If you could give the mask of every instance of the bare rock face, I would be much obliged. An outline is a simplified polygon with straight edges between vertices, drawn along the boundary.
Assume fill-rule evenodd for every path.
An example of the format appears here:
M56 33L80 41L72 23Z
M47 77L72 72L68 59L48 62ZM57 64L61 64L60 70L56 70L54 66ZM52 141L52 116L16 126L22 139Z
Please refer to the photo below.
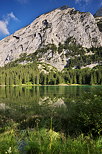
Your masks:
M97 25L98 27L100 32L102 32L102 16L100 17L95 17L96 23L97 21Z
M98 10L97 11L94 16L98 26L99 29L102 33L102 7Z
M12 35L7 37L0 41L0 66L3 66L9 62L13 61L18 58L21 53L25 53L29 54L34 52L45 45L50 44L55 44L57 47L59 43L64 43L67 39L71 37L75 39L77 45L78 44L79 44L83 47L89 48L93 46L96 47L102 46L102 40L101 33L99 30L96 22L95 19L91 13L82 13L78 11L77 12L74 8L62 7L42 15L34 20L31 24L26 27L19 30ZM58 55L56 55L59 62L61 61ZM54 61L51 62L54 63Z

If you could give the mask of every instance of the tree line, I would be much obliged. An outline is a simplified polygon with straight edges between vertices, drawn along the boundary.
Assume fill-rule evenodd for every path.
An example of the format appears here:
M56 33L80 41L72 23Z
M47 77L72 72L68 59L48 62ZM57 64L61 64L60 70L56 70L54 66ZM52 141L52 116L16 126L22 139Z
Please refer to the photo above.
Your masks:
M45 85L56 85L65 83L66 84L91 84L89 85L96 84L102 84L102 68L101 66L97 66L97 67L92 69L88 68L80 69L70 69L66 68L61 72L56 71L52 69L51 71L46 70L46 74L44 71L40 71L38 68L38 64L36 63L30 63L32 64L20 65L20 64L14 67L4 67L0 68L0 85L20 85L24 84L29 85L36 85L34 84L40 85L38 84Z

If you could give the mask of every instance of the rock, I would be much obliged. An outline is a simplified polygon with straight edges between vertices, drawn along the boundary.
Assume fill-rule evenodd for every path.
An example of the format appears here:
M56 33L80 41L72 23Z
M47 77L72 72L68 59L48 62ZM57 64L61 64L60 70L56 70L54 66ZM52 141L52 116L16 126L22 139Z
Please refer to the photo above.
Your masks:
M97 17L98 17L102 16L102 7L98 9L94 16Z
M9 106L5 106L7 105L4 103L0 103L0 110L4 110L9 109Z
M102 31L102 7L98 10L97 11L94 16L97 23L98 27L101 33Z
M97 25L98 27L100 32L102 32L102 16L100 17L95 17L96 23L97 21Z
M64 43L68 38L73 37L76 42L76 44L80 44L82 47L89 48L93 46L96 47L102 46L102 38L101 33L99 30L96 22L95 19L91 13L84 13L77 11L73 8L70 8L65 6L60 8L56 9L51 12L44 14L37 18L29 25L15 32L14 34L7 37L0 41L0 66L4 66L6 64L19 58L20 54L25 53L29 54L34 52L38 49L48 44L52 44L53 42L57 47L59 43ZM64 67L67 62L67 61L66 57L62 58L61 58L59 54L57 53L52 56L52 53L49 51L47 51L51 53L44 55L43 56L43 61L44 61L54 66L56 66L56 68L60 69L64 68Z

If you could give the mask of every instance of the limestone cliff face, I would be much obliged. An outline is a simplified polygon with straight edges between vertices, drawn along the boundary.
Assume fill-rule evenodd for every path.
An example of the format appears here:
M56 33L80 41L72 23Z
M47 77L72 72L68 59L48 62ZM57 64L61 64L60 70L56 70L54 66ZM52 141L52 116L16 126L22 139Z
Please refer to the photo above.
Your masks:
M27 54L35 52L38 49L44 46L45 45L52 43L56 45L57 47L60 42L63 43L70 37L74 38L76 42L76 44L79 44L84 47L89 48L93 46L96 47L102 46L102 38L101 33L99 30L96 22L95 19L91 13L82 13L78 11L77 12L74 8L62 7L45 14L44 14L37 18L29 25L19 30L12 35L7 37L0 41L0 66L3 66L9 62L10 62L18 58L21 53L27 53ZM59 55L55 55L57 56L57 60L58 62L58 59L60 64L60 60Z
M102 32L102 16L98 17L95 17L95 19L97 23L98 29L99 27L100 32Z
M99 29L102 33L102 7L99 9L98 9L94 16L98 26Z

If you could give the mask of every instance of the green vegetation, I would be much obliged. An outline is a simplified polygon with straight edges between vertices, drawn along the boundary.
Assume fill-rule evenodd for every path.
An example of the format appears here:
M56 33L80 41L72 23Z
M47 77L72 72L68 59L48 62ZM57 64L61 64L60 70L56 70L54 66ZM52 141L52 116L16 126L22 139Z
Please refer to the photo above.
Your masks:
M89 85L96 84L102 84L102 67L100 66L98 67L96 67L92 69L87 68L83 69L70 69L72 70L65 69L63 72L63 77L65 81L65 83L78 84L91 84Z
M102 142L102 137L101 139L102 131L102 126L101 128L102 120L102 86L73 86L65 87L51 86L34 87L30 88L26 87L10 87L0 87L0 102L0 127L1 125L0 132L0 154L10 153L15 154L24 153L25 151L30 154L34 153L38 154L43 153L69 153L76 154L74 153L91 154L101 154ZM60 106L56 105L56 102L60 102L60 101L65 103Z
M40 85L38 84L45 85L68 84L91 84L89 85L98 84L102 84L102 68L101 64L102 58L102 47L98 48L91 47L93 48L89 49L86 49L76 44L76 40L71 37L66 40L64 44L59 43L58 49L54 44L49 44L39 49L35 52L28 55L24 53L21 54L19 59L6 65L2 68L0 68L0 85L27 85L36 85L34 84ZM58 70L51 66L53 68L49 71L50 65L48 68L48 64L41 63L37 62L42 58L42 55L46 53L50 50L53 59L53 57L54 53L58 53L63 55L63 50L66 51L66 57L70 57L67 64L61 73ZM91 69L88 68L82 69L81 68L91 64L96 64L100 65ZM39 63L43 68L43 64L44 66L43 70L39 69Z
M98 84L102 84L102 66L98 66L91 69L87 68L83 69L79 69L83 66L89 65L95 63L96 63L100 64L102 59L102 48L97 48L85 49L78 45L76 45L76 40L71 37L66 40L64 44L59 43L59 46L57 50L57 47L53 44L49 44L38 50L34 53L28 55L25 53L20 54L20 58L15 61L8 64L4 67L0 68L0 85L36 85L34 84L40 85L38 84L45 85L55 85L63 83L64 84L91 84L89 85ZM41 63L38 62L39 58L42 58L42 54L46 53L50 49L52 53L52 57L55 52L58 52L59 54L64 50L68 50L66 54L66 57L70 56L71 57L62 72L59 72L58 70L51 66L47 64ZM86 55L85 56L86 50L88 54L91 50L92 55ZM43 69L41 70L38 69L39 63ZM25 65L21 65L20 63L24 63L23 62L27 63ZM52 67L52 68L49 72L50 67Z
M10 66L8 67L13 66L14 66L20 63L25 61L28 62L34 62L40 60L38 59L43 57L41 56L46 53L47 53L48 50L51 50L52 52L52 57L53 55L57 50L57 49L56 45L52 44L49 44L45 46L37 50L35 50L37 51L28 55L26 53L22 53L19 58L20 59L15 60L15 61L8 64L7 66Z
M66 67L70 69L74 67L79 68L83 67L81 66L86 66L92 64L96 64L97 62L100 66L101 65L102 59L102 47L98 47L98 48L93 47L89 49L83 48L81 45L77 44L75 39L71 37L69 37L64 43L64 44L59 43L59 46L57 47L53 44L49 44L35 51L35 52L28 55L26 53L22 53L18 59L6 65L5 67L14 67L21 63L35 63L39 61L41 61L41 59L45 53L46 54L49 50L53 58L54 53L58 53L61 54L61 52L63 57L63 51L66 51L65 56L70 59L67 64ZM48 60L49 60L52 58L50 57ZM92 40L95 41L97 40Z
M94 48L90 49L90 51L94 54L90 55L84 55L82 51L81 54L81 55L77 57L71 59L70 62L69 67L73 67L76 66L80 68L83 66L86 66L92 64L97 63L101 64L102 58L102 48L99 48L95 49L97 48ZM89 49L87 50L89 51Z
M0 68L0 85L27 85L33 85L37 84L46 85L67 84L91 84L89 85L98 84L102 84L102 68L101 64L102 58L102 47L98 48L96 48L92 47L91 49L87 49L83 48L79 45L76 44L76 40L71 37L66 40L64 44L59 43L59 47L58 48L53 44L49 44L39 49L35 52L31 54L27 55L28 54L24 53L21 54L19 59L6 65L2 68ZM48 64L41 63L37 62L42 58L42 55L46 53L50 50L52 57L52 59L55 52L56 52L63 55L63 50L66 50L66 57L70 57L67 64L63 70L64 71L60 72L58 70L51 66L48 67ZM100 65L91 69L88 68L82 69L81 68L91 64L96 64L96 63ZM43 64L44 66L43 70L39 69L39 63L43 68ZM49 72L50 67L52 67L52 68Z
M12 121L14 121L14 123L18 123L18 128L22 129L26 129L27 127L31 128L35 126L36 124L36 120L39 119L40 121L39 126L41 129L44 125L46 128L50 128L50 120L52 116L53 118L53 126L55 131L61 131L61 130L66 134L75 135L81 132L86 134L87 136L89 132L90 133L97 136L101 131L102 112L102 106L101 102L102 96L101 94L102 86L90 88L92 87L86 88L80 86L78 87L70 87L72 86L66 87L53 86L33 87L34 88L21 87L17 86L19 87L1 87L0 90L0 102L2 102L1 106L6 105L6 110L0 110L0 114L1 116L0 118L1 132L6 130L6 128L9 124L10 122L12 126ZM54 107L54 103L55 105L57 101L60 102L65 102L65 105L61 107L55 108ZM87 91L86 93L83 91ZM7 102L6 104L4 103Z
M58 72L57 69L54 68L49 65L43 63L29 63L31 64L21 65L17 65L14 67L10 67L6 66L2 68L0 68L0 85L36 85L34 84L40 85L38 84L45 85L55 85L63 83L68 84L102 84L102 67L100 66L97 67L92 69L87 68L83 69L69 69L65 68L62 72ZM40 71L38 68L39 64L44 68ZM49 68L51 67L51 69L49 72ZM45 71L47 72L44 72Z
M80 69L82 67L94 63L101 63L102 58L102 48L97 48L85 49L78 45L76 45L75 39L69 37L64 44L59 43L58 49L54 44L50 44L38 50L34 53L28 55L25 53L21 54L19 59L4 66L0 68L0 135L0 154L17 154L21 153L32 154L57 154L61 153L78 154L101 154L102 152L102 96L102 92L101 86L86 86L86 88L81 86L56 86L59 84L65 84L69 85L73 84L86 85L102 85L102 65L97 66L92 69L88 68ZM44 63L38 62L42 57L42 55L47 53L48 50L50 50L53 56L55 52L61 53L66 49L66 57L70 56L68 63L64 69L60 72L55 68L50 65ZM92 55L86 55L91 51ZM38 85L50 85L48 86L36 86ZM51 85L57 85L55 86L49 86ZM21 86L14 86L19 85Z
M0 153L3 154L17 154L21 153L32 154L44 154L46 153L51 154L68 153L75 154L77 153L86 154L90 153L95 154L101 154L101 150L102 138L96 139L98 140L93 140L91 137L87 136L85 136L82 134L78 137L77 138L65 137L64 134L61 134L52 130L53 129L48 130L46 129L42 129L38 130L38 129L29 130L25 130L22 132L17 131L19 130L12 129L11 130L6 132L1 135L0 136Z
M97 63L101 65L102 59L102 47L96 48L93 47L89 49L86 49L82 47L79 45L77 45L75 39L74 40L71 36L71 38L68 38L65 42L64 44L59 43L58 52L59 53L60 53L64 50L67 50L66 55L65 53L66 57L70 57L70 61L68 63L66 67L71 68L75 67L80 68L83 66L87 66L88 65ZM92 53L88 55L89 52L90 52Z

